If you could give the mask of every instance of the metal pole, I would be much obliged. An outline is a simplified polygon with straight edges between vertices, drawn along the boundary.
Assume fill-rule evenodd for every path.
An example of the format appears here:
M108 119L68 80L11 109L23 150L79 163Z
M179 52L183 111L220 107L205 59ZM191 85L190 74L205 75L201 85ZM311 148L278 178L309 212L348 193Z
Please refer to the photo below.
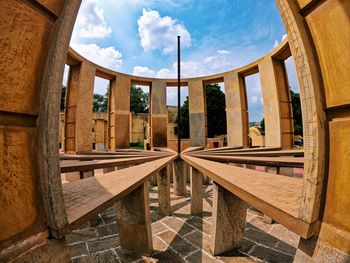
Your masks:
M180 82L181 74L181 68L180 63L181 59L180 52L181 52L180 47L180 41L181 37L179 36L177 36L178 44L178 154L182 153L181 152L181 113L181 86Z

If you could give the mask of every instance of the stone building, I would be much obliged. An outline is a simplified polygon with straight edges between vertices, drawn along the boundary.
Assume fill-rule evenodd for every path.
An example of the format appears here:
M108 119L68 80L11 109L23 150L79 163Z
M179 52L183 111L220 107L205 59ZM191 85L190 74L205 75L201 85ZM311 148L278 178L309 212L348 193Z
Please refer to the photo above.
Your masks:
M255 259L269 248L259 239L251 240L259 233L272 234L277 227L284 226L277 242L270 242L271 261L292 262L350 262L350 173L349 164L350 142L350 2L346 0L276 0L288 36L280 45L250 64L215 75L181 79L180 85L189 87L190 146L192 151L179 153L164 149L168 144L168 114L166 106L166 86L177 86L177 80L134 76L107 69L90 61L70 48L69 43L81 0L1 0L0 5L0 249L0 262L59 262L80 261L95 262L110 256L116 262L129 256L124 250L138 254L138 258L129 257L126 262L169 260L196 262L234 260L243 255L243 262ZM218 152L208 149L202 150L208 143L206 127L204 84L219 82L225 84L227 124L227 147ZM150 114L150 145L161 150L139 152L130 150L130 84L140 84L152 87ZM249 121L245 77L260 72L265 118L265 147L261 149L249 149ZM92 128L105 129L105 117L94 124L92 109L94 82L96 76L109 80L110 88L107 120L108 154L91 156L93 143ZM304 148L302 152L293 152L293 121L288 81L284 61L292 56L295 62L302 106ZM64 154L59 154L59 109L60 93L65 63L69 66L63 148ZM62 185L60 173L79 172L81 180ZM282 175L292 166L303 167L301 178ZM298 236L295 247L285 246L291 232ZM213 180L211 193L204 191L203 181ZM266 155L265 150L284 158L259 158L255 155ZM170 199L170 177L172 173L174 181L174 198ZM226 151L254 156L219 156ZM212 213L203 210L203 199L212 205ZM154 206L155 199L149 197L149 190L157 194L159 206ZM95 140L95 146L102 147L100 139L106 135L105 130ZM108 227L101 229L100 222L107 223L111 216L115 219ZM173 208L184 217L169 218ZM150 189L148 182L156 177L158 186ZM105 174L93 177L94 171L103 167ZM261 219L278 222L267 228ZM109 207L113 207L113 211L102 218L101 213ZM187 175L190 177L190 196L185 184ZM114 234L106 238L95 237L103 232ZM267 166L266 171L258 171L255 166ZM187 205L177 197L186 197ZM65 161L75 157L71 163ZM293 157L301 153L303 157Z

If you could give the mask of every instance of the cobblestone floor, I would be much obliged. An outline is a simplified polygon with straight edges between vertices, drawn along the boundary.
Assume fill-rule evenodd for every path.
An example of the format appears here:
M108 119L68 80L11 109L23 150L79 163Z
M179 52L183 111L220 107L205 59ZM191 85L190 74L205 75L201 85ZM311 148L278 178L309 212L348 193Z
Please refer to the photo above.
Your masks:
M88 262L175 262L207 263L216 262L281 262L285 263L292 262L299 240L298 236L277 223L267 224L263 222L263 215L258 211L252 208L248 209L244 243L241 248L219 257L213 257L209 250L211 226L212 192L211 185L203 188L204 198L204 212L202 218L189 215L190 197L177 197L173 195L171 201L173 215L168 217L159 217L158 212L157 187L150 187L150 197L154 253L149 257L139 257L121 249L119 243L118 233L114 206L108 209L98 217L98 223L93 227L88 223L71 233L67 238L73 263Z

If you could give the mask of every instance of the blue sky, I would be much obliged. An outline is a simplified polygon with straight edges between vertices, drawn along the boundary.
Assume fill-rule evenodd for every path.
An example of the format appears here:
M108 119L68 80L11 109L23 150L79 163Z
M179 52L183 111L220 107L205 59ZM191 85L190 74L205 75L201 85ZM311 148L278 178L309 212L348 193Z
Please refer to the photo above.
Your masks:
M267 53L280 42L286 33L276 5L274 0L151 0L147 1L137 0L83 0L71 41L71 45L76 51L100 65L122 72L138 75L154 77L176 77L176 35L182 35L182 77L191 77L217 73L229 70L246 64L257 59ZM253 76L247 80L248 92L248 101L251 121L259 121L262 117L262 111L260 80L258 76ZM95 93L105 93L107 82L96 78ZM168 104L176 104L176 89L168 89ZM297 86L295 73L291 74L290 83L293 88ZM293 72L293 63L288 62L287 68ZM182 101L188 93L184 88Z

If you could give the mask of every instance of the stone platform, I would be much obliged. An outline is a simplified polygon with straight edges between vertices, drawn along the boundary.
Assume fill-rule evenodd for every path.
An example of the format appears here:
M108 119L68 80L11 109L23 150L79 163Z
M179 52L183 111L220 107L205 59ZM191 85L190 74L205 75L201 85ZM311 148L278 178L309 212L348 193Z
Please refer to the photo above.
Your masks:
M154 253L149 257L140 257L120 248L116 220L115 208L111 207L99 216L97 225L93 227L88 224L82 226L67 237L73 263L88 262L170 262L191 262L196 263L227 262L281 262L285 263L292 262L298 245L299 237L278 223L269 224L263 223L263 215L253 208L249 208L247 215L247 222L244 241L240 249L217 257L212 257L209 249L211 229L212 191L212 186L207 186L203 188L204 206L203 218L190 216L190 196L182 197L171 196L171 202L173 215L168 217L162 217L158 215L157 187L150 187L150 197Z

